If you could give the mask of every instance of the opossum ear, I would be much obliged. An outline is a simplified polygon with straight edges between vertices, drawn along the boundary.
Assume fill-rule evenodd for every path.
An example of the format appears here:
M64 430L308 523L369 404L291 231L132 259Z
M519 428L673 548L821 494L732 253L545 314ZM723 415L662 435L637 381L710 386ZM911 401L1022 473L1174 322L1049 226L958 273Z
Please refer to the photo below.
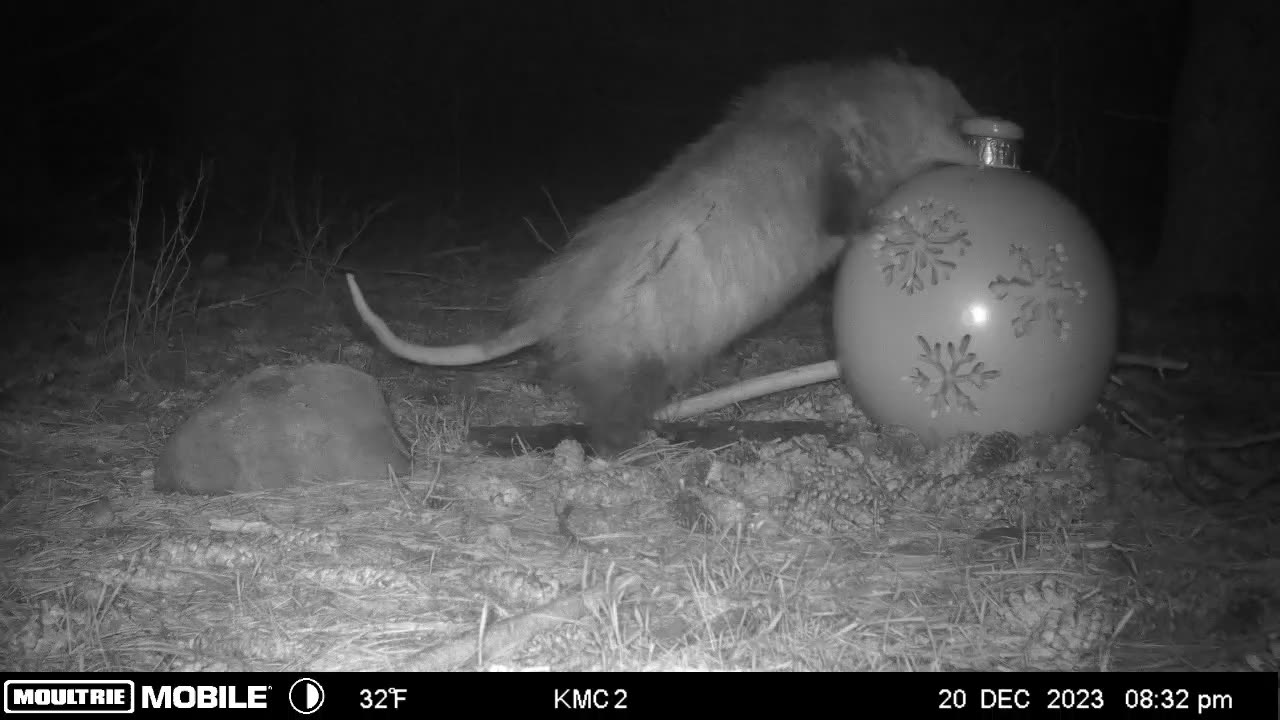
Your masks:
M828 236L847 237L864 230L868 223L868 213L872 206L872 200L851 174L851 169L840 154L833 152L827 154L819 181L821 186L817 195L820 205L817 209L819 221L818 232Z
M854 184L847 174L837 169L823 174L820 201L819 216L820 221L819 232L831 236L841 236L851 233L856 222L854 218L854 207L851 201L857 191Z

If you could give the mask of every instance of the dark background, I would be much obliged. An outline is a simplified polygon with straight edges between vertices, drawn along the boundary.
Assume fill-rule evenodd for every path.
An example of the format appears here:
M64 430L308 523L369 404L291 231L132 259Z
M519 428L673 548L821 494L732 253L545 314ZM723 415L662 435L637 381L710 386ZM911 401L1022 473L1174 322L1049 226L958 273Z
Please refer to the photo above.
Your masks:
M41 234L26 250L108 248L128 207L136 158L146 159L159 208L190 183L202 158L214 166L203 243L243 254L244 240L263 218L271 181L289 175L300 188L322 176L327 191L352 206L394 199L420 213L519 225L521 215L546 210L548 192L571 221L630 190L718 119L735 91L781 63L886 54L933 66L953 78L980 111L1013 119L1027 130L1024 166L1050 180L1092 217L1119 262L1143 267L1156 257L1167 226L1171 124L1187 48L1209 25L1184 1L1067 2L898 0L890 2L488 2L484 1L362 2L275 0L271 2L50 3L6 8L9 84L11 223ZM1229 1L1198 5L1246 33L1260 24L1245 16L1265 4ZM1272 73L1255 67L1260 50L1234 61L1269 81Z

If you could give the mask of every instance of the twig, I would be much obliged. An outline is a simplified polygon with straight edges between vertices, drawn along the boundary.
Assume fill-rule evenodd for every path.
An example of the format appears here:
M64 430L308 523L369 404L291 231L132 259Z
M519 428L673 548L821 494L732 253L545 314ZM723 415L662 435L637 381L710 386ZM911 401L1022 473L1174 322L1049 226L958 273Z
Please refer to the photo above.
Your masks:
M434 274L422 272L401 270L374 269L356 268L351 266L337 265L333 270L343 273L364 273L421 278L451 285L460 285L460 282Z
M1120 412L1121 417L1142 434L1147 437L1154 439L1155 435L1150 431L1127 411L1122 409Z
M589 612L591 608L618 601L634 588L641 587L641 579L633 574L625 573L599 584L527 612L490 625L486 617L482 618L482 626L476 634L449 642L403 661L400 669L407 671L443 671L466 665L471 661L492 661L508 655L522 646L537 633L565 622L574 622Z
M454 306L442 305L440 306L432 306L430 309L434 311L465 311L488 312L506 312L507 308L493 307L469 306Z
M1197 441L1189 444L1190 448L1201 449L1237 449L1253 445L1264 444L1280 440L1280 431L1275 431L1229 440Z
M542 186L542 190L553 210L561 226L566 238L571 237L571 233L565 221L549 191L545 186Z
M1160 370L1186 370L1190 365L1185 361L1166 358L1162 356L1127 353L1118 353L1115 357L1115 363L1119 365L1142 366Z
M427 259L437 259L465 253L480 252L486 248L482 245L472 245L468 246L462 246L435 251L423 256Z
M243 295L238 298L214 303L198 308L199 313L210 310L222 309L228 307L254 307L253 301L275 294L288 291L294 291L307 292L305 289L294 286L278 288L251 295Z
M536 227L528 217L521 217L528 226L539 244L540 244L550 252L555 253L555 249L543 239Z

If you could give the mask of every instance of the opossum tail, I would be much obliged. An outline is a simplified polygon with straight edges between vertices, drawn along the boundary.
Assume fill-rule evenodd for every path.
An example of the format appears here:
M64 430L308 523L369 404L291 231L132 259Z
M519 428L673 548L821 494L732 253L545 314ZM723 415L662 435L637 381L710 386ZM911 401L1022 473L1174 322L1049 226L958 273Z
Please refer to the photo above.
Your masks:
M492 338L479 342L447 346L424 346L408 342L397 336L378 315L374 313L365 300L353 276L349 272L346 276L349 289L357 312L384 347L397 356L416 363L432 366L463 366L481 363L505 356L542 341L542 335L535 320L528 320L512 327Z

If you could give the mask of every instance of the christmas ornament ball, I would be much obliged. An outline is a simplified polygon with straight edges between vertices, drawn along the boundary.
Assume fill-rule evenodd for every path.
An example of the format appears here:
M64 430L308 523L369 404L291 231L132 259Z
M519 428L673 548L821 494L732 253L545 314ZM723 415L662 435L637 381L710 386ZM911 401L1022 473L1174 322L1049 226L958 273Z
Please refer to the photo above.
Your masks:
M962 432L1061 433L1077 426L1093 408L1107 379L1116 348L1118 310L1113 270L1105 249L1090 223L1072 203L1043 181L1016 168L951 166L927 172L902 185L878 210L875 229L852 242L838 271L834 308L835 334L841 376L863 411L875 422L907 426L932 445Z

